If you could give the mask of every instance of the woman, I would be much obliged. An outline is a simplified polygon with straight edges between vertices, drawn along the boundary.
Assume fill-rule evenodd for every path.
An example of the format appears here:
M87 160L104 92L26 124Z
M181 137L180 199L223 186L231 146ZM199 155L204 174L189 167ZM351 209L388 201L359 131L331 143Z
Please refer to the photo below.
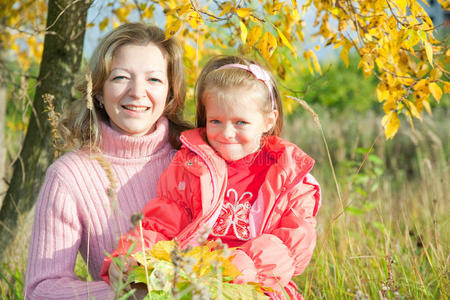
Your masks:
M99 272L105 255L113 250L119 236L132 228L131 216L142 209L148 199L156 196L156 186L160 175L167 167L179 145L178 137L180 132L190 126L182 120L185 91L181 49L174 39L166 39L163 31L156 27L133 23L118 27L103 39L97 47L90 61L92 88L88 80L82 84L80 89L84 96L63 123L63 138L66 146L79 148L62 156L49 167L37 201L28 261L25 292L26 299L114 299L114 292L105 282L99 281ZM78 279L74 272L74 268L78 251L84 257L94 282L84 282Z

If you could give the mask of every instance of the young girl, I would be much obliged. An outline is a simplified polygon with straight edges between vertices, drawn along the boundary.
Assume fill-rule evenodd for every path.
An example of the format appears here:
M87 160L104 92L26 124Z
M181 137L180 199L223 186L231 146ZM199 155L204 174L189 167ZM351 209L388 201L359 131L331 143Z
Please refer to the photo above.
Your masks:
M250 60L233 56L220 56L209 61L200 75L197 85L197 129L185 131L180 138L184 144L158 182L158 197L148 202L143 211L144 217L142 224L146 249L160 240L177 239L181 246L195 245L205 226L212 229L208 239L220 239L231 247L235 247L233 261L242 274L234 280L239 283L258 282L276 291L270 296L275 299L284 298L283 286L291 299L302 299L291 278L302 273L310 261L316 240L315 217L320 205L319 185L309 173L315 162L295 145L278 137L282 128L282 112L280 95L275 81L265 68ZM136 249L141 250L139 227L122 238L113 256L124 255L133 243L138 242ZM102 276L107 281L110 259L105 259Z

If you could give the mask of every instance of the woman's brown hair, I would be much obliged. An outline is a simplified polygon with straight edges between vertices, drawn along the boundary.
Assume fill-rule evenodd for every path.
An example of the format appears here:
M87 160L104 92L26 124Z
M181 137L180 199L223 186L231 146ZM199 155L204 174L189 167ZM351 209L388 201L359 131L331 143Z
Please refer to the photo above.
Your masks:
M145 45L152 43L160 49L167 61L169 90L163 115L169 120L169 140L173 148L178 149L180 145L179 136L182 131L193 127L183 119L183 111L186 92L183 61L182 60L182 50L178 42L173 38L166 39L165 34L159 27L137 23L128 23L118 27L104 37L94 51L89 64L89 70L92 80L92 89L88 96L88 82L85 77L77 87L83 97L74 103L69 115L61 124L63 144L64 149L89 146L94 150L99 150L101 143L101 133L100 120L107 121L109 118L96 96L101 94L104 84L110 72L110 66L114 55L119 48L125 45ZM89 99L93 99L93 109L89 110Z

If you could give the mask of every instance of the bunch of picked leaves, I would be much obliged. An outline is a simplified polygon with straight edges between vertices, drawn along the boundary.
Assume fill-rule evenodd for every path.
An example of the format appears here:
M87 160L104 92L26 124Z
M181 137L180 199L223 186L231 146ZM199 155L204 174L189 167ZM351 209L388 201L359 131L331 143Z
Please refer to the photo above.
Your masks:
M149 293L145 299L245 299L268 299L264 292L270 290L256 283L238 284L230 282L241 274L236 266L232 263L228 247L219 242L208 242L202 246L191 247L181 250L175 241L159 241L150 250L143 252L138 252L130 255L139 263L128 275L128 282L143 283L147 285Z

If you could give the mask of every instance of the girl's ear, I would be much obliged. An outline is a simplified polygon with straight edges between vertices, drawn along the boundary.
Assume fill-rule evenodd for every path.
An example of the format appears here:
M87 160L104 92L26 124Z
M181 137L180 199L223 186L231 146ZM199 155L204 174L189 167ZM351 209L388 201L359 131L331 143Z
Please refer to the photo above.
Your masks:
M265 129L264 133L266 133L270 131L275 126L279 113L277 110L273 110L266 115L265 124Z

